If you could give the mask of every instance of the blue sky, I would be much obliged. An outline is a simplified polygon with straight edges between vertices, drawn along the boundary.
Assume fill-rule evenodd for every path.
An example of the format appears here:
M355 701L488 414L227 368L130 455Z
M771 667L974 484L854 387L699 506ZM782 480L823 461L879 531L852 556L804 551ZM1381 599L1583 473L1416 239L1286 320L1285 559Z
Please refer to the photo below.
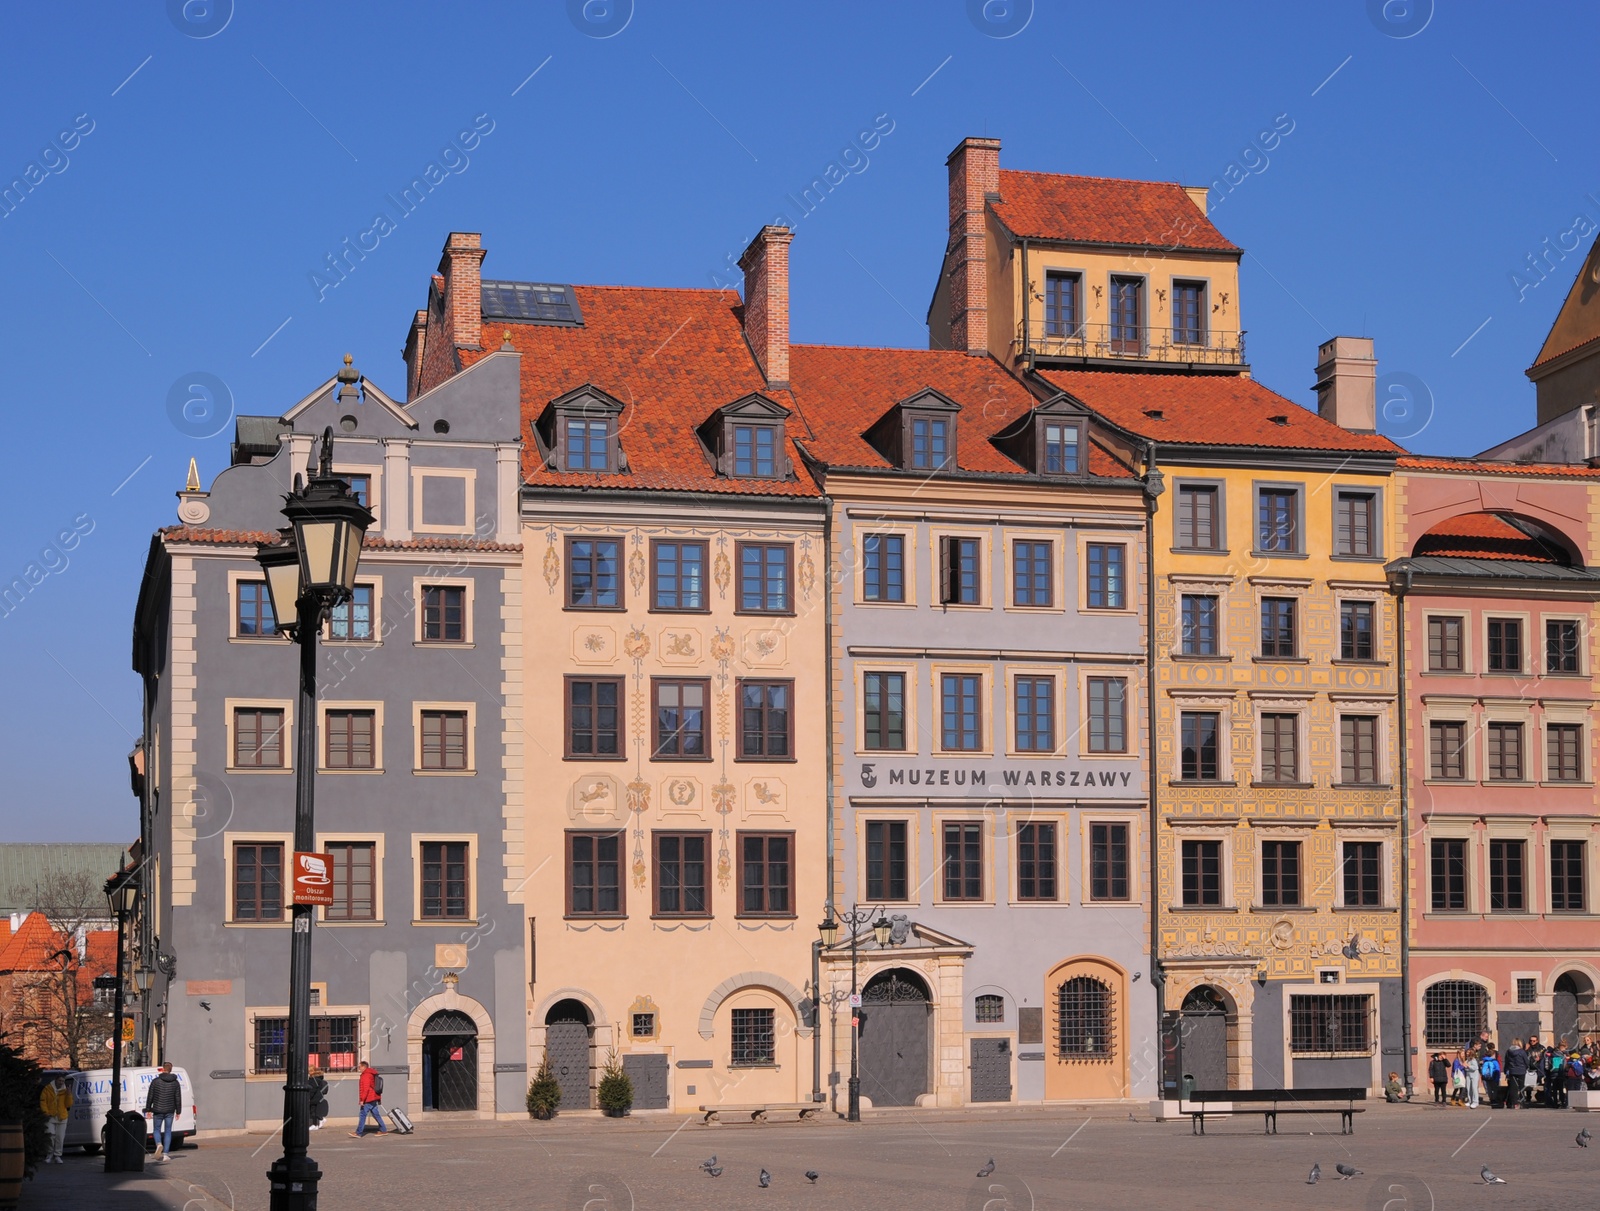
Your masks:
M945 237L945 156L964 135L1000 136L1005 167L1206 183L1239 166L1213 217L1247 251L1240 293L1252 364L1262 382L1308 405L1316 345L1336 332L1374 336L1382 374L1423 401L1393 408L1387 428L1419 451L1469 454L1532 424L1533 393L1524 376L1590 241L1557 262L1563 234L1600 228L1600 150L1588 89L1600 12L1592 6L1388 2L1037 6L1018 0L785 5L608 0L530 5L144 0L140 4L18 7L7 19L6 102L0 120L0 181L32 173L34 187L0 219L0 320L9 438L0 449L8 517L0 535L0 581L46 566L50 572L0 624L0 769L5 839L132 839L138 828L124 761L139 728L138 681L128 669L132 611L150 533L168 523L191 455L207 481L227 463L231 411L276 414L334 371L346 350L377 384L403 395L400 349L448 230L482 231L488 276L597 283L703 286L863 129L893 123L862 168L796 227L791 331L797 341L918 347ZM322 290L313 275L430 161L441 165L442 183L335 286ZM221 383L215 420L174 424L168 404L198 374ZM1257 136L1285 115L1294 130L1263 155ZM1542 283L1525 264L1544 252L1553 264ZM45 553L64 530L76 531L72 551Z

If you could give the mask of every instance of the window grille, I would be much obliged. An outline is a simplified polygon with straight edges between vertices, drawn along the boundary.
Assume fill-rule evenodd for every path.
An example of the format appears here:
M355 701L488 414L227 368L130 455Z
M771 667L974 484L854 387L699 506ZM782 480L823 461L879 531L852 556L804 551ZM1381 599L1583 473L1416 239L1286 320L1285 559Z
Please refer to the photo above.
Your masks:
M1355 1053L1370 1054L1372 1041L1372 998L1368 995L1339 994L1291 995L1291 1053Z
M983 994L976 997L975 1002L975 1020L980 1023L996 1023L1004 1021L1004 998L997 994Z
M731 1065L736 1067L771 1065L775 1063L775 1010L768 1008L736 1009L731 1011Z
M1426 1046L1440 1048L1462 1048L1473 1044L1487 1027L1488 997L1484 987L1469 981L1443 981L1428 988L1424 994L1424 1033Z
M1114 995L1108 984L1087 975L1066 979L1057 987L1057 1049L1059 1059L1071 1061L1108 1061L1114 1056Z

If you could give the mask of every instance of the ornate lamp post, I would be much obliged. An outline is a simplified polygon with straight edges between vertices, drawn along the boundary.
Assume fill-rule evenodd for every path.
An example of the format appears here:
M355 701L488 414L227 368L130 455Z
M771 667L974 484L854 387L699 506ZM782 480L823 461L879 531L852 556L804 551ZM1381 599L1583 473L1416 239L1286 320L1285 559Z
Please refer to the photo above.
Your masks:
M153 984L154 972L150 967L142 964L131 973L131 982L140 1002L141 1023L148 1020L148 995ZM149 1059L143 1041L136 1046L136 1062L141 1066L148 1065Z
M858 947L858 927L872 922L875 940L880 949L888 945L892 926L882 909L858 907L840 913L836 919L831 913L818 927L824 949L830 948L837 942L841 921L850 931L851 986L850 991L851 1033L850 1073L848 1087L847 1121L860 1122L859 1032Z
M115 972L111 1102L107 1118L107 1132L104 1167L106 1172L119 1172L128 1167L125 1158L132 1141L125 1143L121 1103L121 1077L123 1053L122 1031L124 1015L124 996L125 928L137 902L139 883L136 871L124 870L107 880L103 888L109 907L117 923L117 942ZM142 1169L143 1131L137 1145L141 1153L137 1167Z
M363 539L374 517L350 492L349 484L332 473L332 427L324 431L317 472L303 485L298 475L282 510L290 524L277 543L260 545L256 557L265 574L278 628L300 646L298 714L296 720L296 786L294 848L297 853L314 850L314 773L317 761L316 650L318 633L327 611L351 597ZM292 918L287 1081L285 1085L283 1153L269 1171L271 1211L316 1211L321 1172L308 1154L311 1115L309 1069L311 945L314 905L293 903Z

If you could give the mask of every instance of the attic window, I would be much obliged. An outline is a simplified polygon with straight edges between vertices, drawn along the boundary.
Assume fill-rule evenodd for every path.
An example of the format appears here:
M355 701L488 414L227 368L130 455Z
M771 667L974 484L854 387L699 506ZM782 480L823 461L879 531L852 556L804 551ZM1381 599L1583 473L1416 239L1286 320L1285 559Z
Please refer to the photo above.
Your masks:
M604 417L596 418L579 415L565 415L559 421L562 445L562 466L566 471L606 471L610 463L610 420Z
M1289 422L1287 415L1275 415L1268 418L1270 422L1280 426L1287 426Z
M1144 415L1148 418L1156 420L1164 420L1164 411L1161 409L1148 409L1144 411Z
M791 479L793 469L784 447L785 421L789 411L778 403L758 394L751 394L719 409L695 430L714 461L717 473L730 478L776 480Z
M622 403L591 384L553 399L533 426L542 457L552 469L569 472L624 473L628 470L626 458L620 448L618 423L623 409Z
M1038 447L1040 454L1037 472L1046 475L1069 475L1079 473L1082 469L1081 443L1082 429L1080 422L1045 417L1039 419Z
M945 467L951 460L953 445L953 420L947 417L911 414L908 418L909 441L908 446L909 455L908 467L918 470L935 470Z
M733 449L733 476L741 478L775 478L780 427L770 424L730 423Z

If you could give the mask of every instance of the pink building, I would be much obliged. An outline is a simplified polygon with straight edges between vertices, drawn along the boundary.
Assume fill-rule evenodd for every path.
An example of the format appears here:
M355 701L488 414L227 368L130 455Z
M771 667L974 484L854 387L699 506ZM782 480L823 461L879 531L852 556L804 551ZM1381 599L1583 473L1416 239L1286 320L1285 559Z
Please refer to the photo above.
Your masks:
M1391 586L1401 602L1404 765L1408 821L1409 988L1414 1079L1425 1086L1428 1053L1469 1044L1487 1030L1498 1046L1531 1034L1575 1043L1600 1032L1595 992L1600 980L1600 891L1595 887L1600 824L1596 795L1596 625L1600 618L1600 470L1581 465L1539 465L1413 457L1400 459L1397 471L1402 557L1389 565Z

